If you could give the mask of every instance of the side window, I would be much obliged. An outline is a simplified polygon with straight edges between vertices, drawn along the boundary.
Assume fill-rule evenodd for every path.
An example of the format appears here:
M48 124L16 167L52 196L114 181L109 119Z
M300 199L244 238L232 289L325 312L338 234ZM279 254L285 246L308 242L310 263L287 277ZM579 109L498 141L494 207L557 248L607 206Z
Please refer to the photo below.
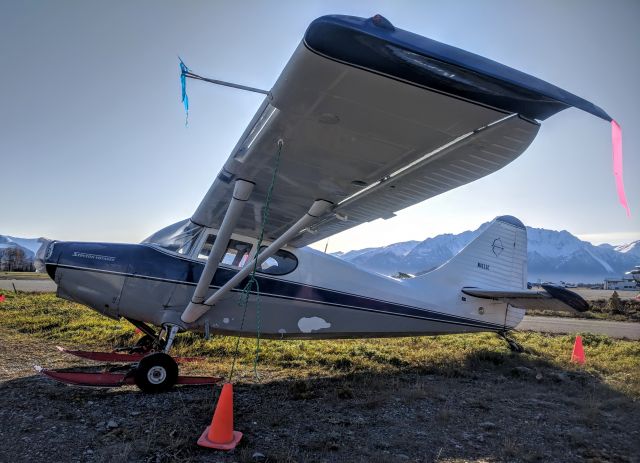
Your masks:
M237 267L243 267L248 260L252 245L248 243L232 239L228 243L227 249L222 258L221 263ZM215 242L215 235L209 234L203 246L198 255L198 258L208 258Z
M258 272L275 275L283 275L291 272L296 269L298 262L297 258L291 253L281 249L272 256L265 260L259 267ZM266 247L264 246L259 249L261 253Z
M231 239L229 243L228 247L222 259L222 263L233 266L238 267L243 267L246 263L248 259L251 248L251 244Z
M198 258L203 259L207 259L212 249L213 245L215 241L215 235L211 234L210 233L207 237L205 242L202 248L198 254Z

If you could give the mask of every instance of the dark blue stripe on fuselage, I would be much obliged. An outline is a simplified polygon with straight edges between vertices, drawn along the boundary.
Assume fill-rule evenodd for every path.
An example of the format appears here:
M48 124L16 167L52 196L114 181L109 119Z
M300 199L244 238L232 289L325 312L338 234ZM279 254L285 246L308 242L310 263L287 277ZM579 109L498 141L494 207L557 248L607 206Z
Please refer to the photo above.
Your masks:
M55 246L52 256L47 260L48 264L103 272L123 274L134 277L196 285L204 268L203 262L177 256L147 245L99 243L80 243L58 242ZM501 329L502 326L405 305L369 298L362 296L303 284L272 277L266 277L258 274L256 278L259 284L260 292L265 295L309 302L406 316L443 322L476 326L492 330ZM219 267L210 286L219 287L223 285L236 274L237 270ZM238 287L242 288L249 279L245 279Z

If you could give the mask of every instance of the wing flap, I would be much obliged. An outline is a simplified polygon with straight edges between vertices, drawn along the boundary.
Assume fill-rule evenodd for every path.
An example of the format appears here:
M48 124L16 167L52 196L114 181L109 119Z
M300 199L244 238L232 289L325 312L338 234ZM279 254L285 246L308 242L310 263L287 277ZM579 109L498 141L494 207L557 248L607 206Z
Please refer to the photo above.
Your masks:
M312 228L318 233L301 235L292 243L297 246L306 245L362 223L381 218L393 217L395 212L417 203L478 179L508 164L520 155L534 139L539 129L538 125L518 117L510 117L480 131L475 132L445 148L426 154L412 165L407 166L365 190L338 204L334 210L339 216L329 216Z

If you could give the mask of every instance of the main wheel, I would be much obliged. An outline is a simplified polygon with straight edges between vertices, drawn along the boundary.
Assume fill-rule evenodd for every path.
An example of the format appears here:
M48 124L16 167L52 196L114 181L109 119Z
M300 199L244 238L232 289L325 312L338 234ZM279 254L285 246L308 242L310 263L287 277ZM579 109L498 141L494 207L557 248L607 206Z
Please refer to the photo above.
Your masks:
M144 392L151 393L155 393L167 391L176 383L178 376L178 366L174 359L167 354L159 352L148 355L141 360L134 372L134 380L137 386Z

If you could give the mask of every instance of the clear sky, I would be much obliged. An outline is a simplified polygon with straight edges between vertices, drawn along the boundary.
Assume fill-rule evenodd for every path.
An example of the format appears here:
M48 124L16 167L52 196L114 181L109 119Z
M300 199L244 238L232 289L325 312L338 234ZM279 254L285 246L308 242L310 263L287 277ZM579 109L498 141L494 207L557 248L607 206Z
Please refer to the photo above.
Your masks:
M531 226L567 230L593 242L624 243L640 238L640 3L636 1L401 1L187 2L147 1L21 1L0 3L0 191L1 197L0 234L28 237L45 236L53 239L137 242L167 224L191 215L261 102L262 96L190 80L190 126L185 129L178 74L177 54L198 74L267 89L272 86L309 24L317 16L336 13L368 17L380 12L398 27L483 55L548 81L597 104L621 123L624 133L625 185L633 217L629 220L617 200L611 166L610 128L607 122L571 108L545 121L535 142L519 159L495 174L402 211L394 219L367 224L330 239L329 251L366 247L472 229L498 215L513 214Z

